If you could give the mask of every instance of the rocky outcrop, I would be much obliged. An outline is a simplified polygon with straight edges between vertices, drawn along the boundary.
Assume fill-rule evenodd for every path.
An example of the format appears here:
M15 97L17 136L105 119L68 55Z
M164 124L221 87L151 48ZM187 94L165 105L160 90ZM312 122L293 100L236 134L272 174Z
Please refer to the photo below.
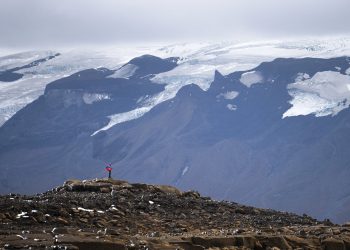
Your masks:
M167 186L140 184L134 184L124 181L111 179L107 180L96 179L83 181L77 180L66 181L63 185L45 193L32 196L27 196L12 194L0 197L0 249L105 249L182 249L186 250L209 249L350 249L350 227L346 225L341 226L335 225L328 221L320 222L306 215L300 216L294 214L245 206L231 202L218 202L207 197L203 197L196 191L183 192L173 187Z

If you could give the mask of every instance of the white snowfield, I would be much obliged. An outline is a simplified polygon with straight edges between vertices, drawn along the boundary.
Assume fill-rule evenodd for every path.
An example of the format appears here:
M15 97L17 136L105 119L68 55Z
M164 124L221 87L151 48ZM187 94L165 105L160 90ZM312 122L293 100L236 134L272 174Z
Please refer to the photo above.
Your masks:
M183 86L193 83L206 90L212 81L215 69L225 75L237 71L249 70L264 62L273 60L278 57L290 57L299 58L306 57L327 58L350 55L350 37L334 38L311 39L283 41L267 41L247 43L234 42L212 43L192 43L163 46L158 45L142 47L113 47L102 50L81 50L59 51L62 55L34 67L20 71L26 76L18 81L8 83L0 82L0 125L8 119L20 109L34 100L43 93L45 86L50 82L84 69L103 67L114 69L119 69L113 77L121 77L128 78L137 70L131 66L120 67L133 58L145 54L150 54L164 58L173 56L180 57L179 64L175 69L154 76L152 82L166 84L166 88L162 93L145 98L137 109L121 114L110 115L110 124L99 130L105 130L119 123L140 117L154 106L175 96L178 90ZM322 107L334 106L336 104L329 104L330 100L338 103L339 99L334 100L323 97L316 98L317 93L298 88L290 88L290 93L294 98L290 103L294 106L285 113L284 117L296 115L313 114L317 116L324 114ZM11 68L15 65L23 65L53 52L32 52L28 54L24 53L0 58L0 70ZM261 80L256 73L243 75L242 82L249 86L256 84ZM335 114L337 108L333 108L333 112L327 114ZM303 100L303 105L297 100ZM309 108L305 111L306 103Z

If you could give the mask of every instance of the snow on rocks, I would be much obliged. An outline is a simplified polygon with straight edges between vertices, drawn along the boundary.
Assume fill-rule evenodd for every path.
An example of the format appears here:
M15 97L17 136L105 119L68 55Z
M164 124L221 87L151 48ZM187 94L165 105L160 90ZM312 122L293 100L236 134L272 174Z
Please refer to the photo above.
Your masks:
M17 213L16 219L25 218L29 218L28 214L27 216L28 213L26 212L22 212L18 214Z
M87 209L80 207L76 208L81 211L88 212L94 212L94 210L92 209Z

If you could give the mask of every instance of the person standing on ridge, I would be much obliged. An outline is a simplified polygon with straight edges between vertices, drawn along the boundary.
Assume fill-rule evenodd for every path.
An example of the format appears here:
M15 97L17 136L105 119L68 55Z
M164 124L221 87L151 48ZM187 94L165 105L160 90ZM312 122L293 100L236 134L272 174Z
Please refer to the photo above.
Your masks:
M112 167L111 168L112 164L113 163L107 163L107 165L105 169L106 169L107 172L108 170L108 179L109 179L113 178L111 177Z

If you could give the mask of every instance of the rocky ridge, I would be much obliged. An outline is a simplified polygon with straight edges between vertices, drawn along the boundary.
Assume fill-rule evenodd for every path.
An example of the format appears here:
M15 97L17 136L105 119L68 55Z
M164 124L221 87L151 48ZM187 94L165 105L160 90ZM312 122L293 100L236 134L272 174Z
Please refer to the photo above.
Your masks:
M67 181L61 186L44 193L31 196L12 194L0 197L0 249L186 249L326 249L350 249L350 225L336 225L327 220L322 222L316 220L306 215L300 216L295 214L245 206L232 202L212 200L208 197L203 197L196 191L183 192L170 186L139 184L131 184L125 181L109 179L97 179L85 181L73 180Z

